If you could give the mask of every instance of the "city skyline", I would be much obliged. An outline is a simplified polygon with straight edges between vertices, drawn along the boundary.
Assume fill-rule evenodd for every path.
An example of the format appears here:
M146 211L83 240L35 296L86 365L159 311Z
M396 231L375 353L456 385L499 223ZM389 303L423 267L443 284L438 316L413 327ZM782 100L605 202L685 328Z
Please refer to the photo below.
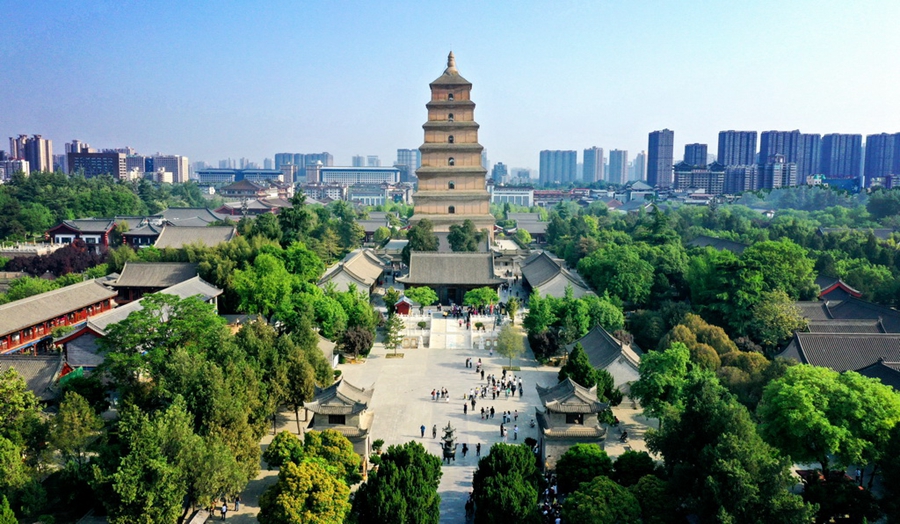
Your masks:
M105 148L133 147L144 154L178 154L214 165L221 159L246 157L259 164L281 152L329 151L338 165L350 165L354 154L378 155L385 164L394 161L397 148L413 148L421 141L421 107L428 99L427 82L440 72L450 49L456 54L460 70L475 86L472 95L478 99L482 141L493 163L537 169L541 150L601 148L636 152L647 149L647 133L659 129L674 129L676 157L686 143L716 144L718 131L731 129L834 134L897 133L900 102L889 92L898 79L900 37L890 25L900 14L900 5L891 2L831 3L801 2L728 5L694 3L605 5L576 2L507 6L464 3L458 8L471 24L448 24L443 6L403 3L386 6L301 3L261 7L246 2L214 7L161 2L144 5L93 2L76 11L63 4L5 4L9 30L0 35L0 54L8 72L0 81L5 96L0 138L39 134L60 144L77 139ZM693 82L682 73L703 62L712 77L741 79L737 82ZM610 26L607 32L589 30L600 20L633 19L631 27ZM756 73L767 66L778 74L778 83ZM607 68L583 68L600 56ZM790 55L790 68L779 65L779 58ZM621 38L638 29L642 39ZM683 34L687 26L707 31ZM402 21L403 31L386 30Z

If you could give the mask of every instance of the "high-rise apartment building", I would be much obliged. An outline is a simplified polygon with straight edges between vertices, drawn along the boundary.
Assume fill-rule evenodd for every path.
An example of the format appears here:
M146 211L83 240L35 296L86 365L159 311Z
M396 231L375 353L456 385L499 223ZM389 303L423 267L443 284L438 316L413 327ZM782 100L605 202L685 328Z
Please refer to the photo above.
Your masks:
M609 153L609 167L608 182L615 184L623 184L627 181L628 159L628 153L624 150L613 149Z
M780 154L767 156L766 162L759 165L756 187L752 189L775 189L783 187L792 187L796 186L798 182L797 169L796 163L787 161L786 155Z
M362 155L353 155L351 163L352 167L363 167L365 166L366 158Z
M381 166L381 162L378 156L376 155L368 155L366 158L366 166L369 167L379 167Z
M812 175L820 174L820 170L821 135L817 134L801 134L798 143L797 170L799 179L805 182L806 178Z
M878 179L882 179L890 175L900 175L897 169L900 165L900 133L892 134L883 133L867 135L865 145L865 162L864 166L865 186L869 187Z
M109 152L71 152L67 154L67 163L70 174L80 174L86 178L108 175L123 180L128 179L128 171L126 167L126 155L121 153Z
M759 151L759 158L761 163L766 161L771 157L775 155L784 155L786 163L796 163L799 156L801 138L801 134L799 130L793 131L765 131L760 134Z
M584 183L589 184L603 180L605 180L604 163L604 149L595 146L583 150L583 175L582 179Z
M708 165L692 165L683 160L673 167L675 182L675 187L680 190L697 189L702 189L706 194L713 195L721 194L725 191L726 167L715 162Z
M856 134L830 134L822 136L820 171L827 178L846 178L859 179L861 172L862 135Z
M495 184L501 184L509 182L508 167L503 163L498 161L493 167L491 173L491 177Z
M157 154L152 157L153 165L153 172L161 171L168 172L172 172L173 183L184 183L189 180L190 170L189 157L177 155L163 155Z
M53 171L53 162L52 141L48 139L43 139L41 135L33 135L31 138L26 135L20 135L16 138L10 137L10 156L14 159L28 160L31 172L40 171Z
M642 151L636 155L632 164L629 178L633 181L642 181L646 180L646 160L647 156L645 152Z
M685 145L683 162L690 166L706 166L708 157L708 144L694 143Z
M756 155L757 135L757 131L739 131L730 130L719 132L717 162L725 166L744 165L756 164Z
M671 187L673 184L674 144L674 131L666 129L649 132L648 151L647 183L651 186L663 188ZM612 160L610 157L610 165L612 169Z
M555 184L566 184L575 181L576 177L577 152L573 150L544 150L540 152L540 159L539 178L541 186L547 186Z

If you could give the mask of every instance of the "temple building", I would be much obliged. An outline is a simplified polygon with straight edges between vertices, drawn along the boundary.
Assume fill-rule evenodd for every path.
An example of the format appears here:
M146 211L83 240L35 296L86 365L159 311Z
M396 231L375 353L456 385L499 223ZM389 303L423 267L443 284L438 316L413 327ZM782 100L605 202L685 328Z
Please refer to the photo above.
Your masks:
M581 443L594 443L602 446L607 431L599 424L598 414L609 408L608 404L599 401L596 386L589 389L582 387L567 377L555 386L547 388L536 386L544 411L536 408L536 418L540 431L540 450L541 460L546 470L554 470L557 461L571 446Z
M305 409L314 414L308 428L318 431L329 429L337 431L346 437L353 445L354 451L362 457L364 469L369 462L370 432L374 418L374 413L368 406L374 391L372 388L361 388L351 385L345 379L341 379L330 386L323 388L316 386L314 399L304 405Z
M421 167L416 171L419 181L417 192L413 196L415 213L411 220L413 224L426 217L434 224L435 233L448 232L451 225L460 224L467 219L471 220L478 230L487 229L492 240L494 219L490 212L490 195L486 188L486 170L482 165L482 147L478 142L478 125L474 120L474 102L469 98L472 84L461 76L456 67L454 55L450 52L447 67L441 76L430 84L431 100L426 105L429 119L423 126L425 133L425 142L419 149L421 153Z

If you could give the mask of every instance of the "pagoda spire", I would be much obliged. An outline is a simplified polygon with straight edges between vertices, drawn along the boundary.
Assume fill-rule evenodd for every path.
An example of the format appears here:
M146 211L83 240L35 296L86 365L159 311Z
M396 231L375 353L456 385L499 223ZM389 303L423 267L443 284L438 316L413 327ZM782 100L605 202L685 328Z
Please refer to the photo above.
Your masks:
M450 51L447 61L447 67L444 73L458 73L455 61L455 57L452 51Z

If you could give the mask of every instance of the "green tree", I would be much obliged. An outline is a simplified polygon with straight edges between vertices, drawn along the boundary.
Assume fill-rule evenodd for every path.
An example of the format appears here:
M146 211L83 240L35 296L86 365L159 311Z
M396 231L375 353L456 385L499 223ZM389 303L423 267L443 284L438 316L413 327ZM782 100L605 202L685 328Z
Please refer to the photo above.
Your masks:
M685 407L667 412L658 431L649 430L646 438L649 450L662 456L675 495L704 522L809 522L814 509L788 490L795 483L790 473L791 460L783 456L761 439L749 412L728 393L709 372L693 370L684 379L679 404Z
M74 392L67 392L59 406L59 412L53 420L50 433L50 444L61 453L62 457L66 463L72 462L78 470L87 465L88 459L87 453L89 444L103 426L103 421L94 411L84 397Z
M302 282L317 282L325 270L325 265L315 252L311 250L302 242L293 242L283 251L282 256L286 270L297 278Z
M632 246L612 244L595 252L578 262L577 268L580 274L587 277L598 293L607 293L631 304L644 304L649 297L653 281L654 270L651 264L641 259L638 251Z
M383 300L387 309L388 315L393 315L395 308L395 304L400 300L401 294L396 288L390 287L385 290L384 296Z
M0 495L0 524L19 524L19 522L10 506L6 496Z
M388 227L380 226L374 231L373 239L376 244L382 245L391 238L391 231Z
M639 503L641 510L641 517L644 524L662 524L679 522L677 515L677 500L669 493L668 484L656 476L646 475L638 480L638 482L630 487L631 492Z
M629 487L638 483L640 479L648 475L654 475L658 473L657 467L653 459L647 452L640 451L627 450L617 458L613 466L613 473L611 477L622 486Z
M561 517L567 522L582 522L586 524L636 524L640 522L641 509L636 498L630 491L604 476L598 476L582 485L567 497L563 505Z
M497 339L497 350L500 355L509 358L509 367L512 368L512 358L518 358L524 351L524 338L521 332L510 324L506 324L501 329Z
M315 319L321 330L321 334L325 337L331 340L338 340L347 327L348 321L348 317L345 310L337 299L331 296L324 295L317 298L314 303Z
M526 229L518 228L515 235L516 238L522 245L527 246L533 242L533 239L531 235Z
M632 397L638 399L647 414L662 419L666 414L680 410L682 402L682 391L686 384L687 376L690 366L690 352L684 344L676 342L664 351L650 352L643 355L639 367L640 379L631 386L630 392Z
M759 303L752 308L752 319L750 323L751 332L764 348L770 353L776 350L785 342L793 336L794 332L806 329L807 320L791 298L783 290L776 290L763 294Z
M516 315L520 307L520 303L517 297L510 297L506 303L506 307L507 313L510 319L510 323L515 326L515 321Z
M270 469L274 467L279 468L289 462L299 464L304 457L303 442L295 435L287 431L281 431L276 435L268 446L262 456Z
M277 242L281 240L282 232L277 215L270 213L263 213L255 218L253 221L249 236L261 236Z
M386 522L394 522L400 524L437 524L440 519L440 497L437 492L440 479L442 475L440 458L428 453L419 442L409 442L402 445L389 447L385 453L381 455L381 461L377 471L372 473L368 481L359 488L353 501L353 513L358 524L380 524Z
M401 255L404 263L408 265L411 251L437 251L439 247L439 240L433 231L433 225L431 221L423 218L410 228L407 234L408 243L403 249Z
M431 305L438 301L438 295L432 288L425 286L420 286L413 288L404 290L405 296L414 302L419 304L424 307Z
M361 457L354 452L352 443L344 436L334 430L327 429L323 431L306 431L304 442L304 451L307 457L316 457L324 459L334 470L335 474L349 485L357 484L361 479Z
M263 253L257 256L252 266L246 270L239 270L235 272L233 279L233 290L239 299L239 310L249 313L257 313L264 316L271 322L275 314L288 308L287 301L292 292L293 279L281 260L273 255Z
M499 303L499 296L494 288L486 287L481 287L470 290L464 294L463 303L465 305L480 307Z
M625 320L624 315L620 307L616 306L605 297L603 298L593 294L587 294L580 299L586 306L590 321L590 326L599 325L611 333L617 330L623 329L625 325Z
M297 464L289 462L280 470L277 482L260 496L260 511L256 518L262 524L343 524L344 519L350 508L349 495L349 488L343 480L334 476L327 471L327 461L311 459Z
M528 312L523 322L523 326L529 334L537 334L546 332L549 328L556 320L552 310L549 298L541 297L538 290L534 290L529 297L529 305Z
M394 314L389 316L385 327L384 346L387 350L392 350L396 355L396 350L402 345L403 337L403 331L405 328L404 322L398 315Z
M789 367L783 376L766 386L758 408L760 432L767 442L777 447L797 462L819 462L826 475L831 468L832 456L839 465L878 463L889 438L890 431L900 420L900 397L888 386L881 384L879 380L866 378L854 372L838 373L827 368L804 365Z
M591 481L598 476L610 477L613 471L613 463L605 451L596 444L576 444L568 449L559 459L556 465L556 471L558 479L559 492L565 494L571 493L579 488L580 484Z
M814 298L818 291L815 281L814 261L807 257L807 250L787 239L776 241L758 242L745 249L741 256L741 261L749 268L762 274L764 289L768 291L780 290L786 292L793 300L808 300Z
M48 280L38 277L32 277L24 276L12 280L9 284L9 288L6 295L9 301L14 301L51 291L59 287L54 281Z
M457 224L451 225L447 239L453 251L458 252L474 252L479 250L480 244L484 241L487 236L486 230L478 231L471 220L465 219L461 225Z
M355 326L346 330L341 337L338 346L340 351L346 355L355 357L368 355L373 346L374 340L374 333L366 328Z
M501 524L512 522L527 524L537 524L539 520L537 501L540 473L537 468L534 454L528 446L497 443L492 446L489 453L480 459L473 477L473 487L476 510L476 523Z

